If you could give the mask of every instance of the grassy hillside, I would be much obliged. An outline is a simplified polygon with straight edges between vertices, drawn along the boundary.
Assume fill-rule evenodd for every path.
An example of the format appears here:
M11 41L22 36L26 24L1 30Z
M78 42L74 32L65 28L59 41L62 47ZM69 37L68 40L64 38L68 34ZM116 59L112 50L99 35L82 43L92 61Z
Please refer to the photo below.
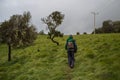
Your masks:
M63 38L55 38L60 42L60 46L58 46L54 44L48 39L47 40L47 36L38 36L37 40L35 41L33 45L25 48L17 49L12 49L12 61L10 62L7 61L7 46L4 44L0 44L0 80L120 80L120 34L103 34L99 35L82 35L74 36L78 45L78 51L75 55L75 65L74 69L70 69L68 66L67 61L67 56L66 52L64 48L65 43L68 36L64 36Z

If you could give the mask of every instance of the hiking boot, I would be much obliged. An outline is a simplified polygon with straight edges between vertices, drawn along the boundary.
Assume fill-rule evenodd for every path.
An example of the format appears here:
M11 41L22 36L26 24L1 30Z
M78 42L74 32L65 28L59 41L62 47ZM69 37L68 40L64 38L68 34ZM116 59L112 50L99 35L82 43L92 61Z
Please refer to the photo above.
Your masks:
M74 68L74 65L70 65L70 68Z

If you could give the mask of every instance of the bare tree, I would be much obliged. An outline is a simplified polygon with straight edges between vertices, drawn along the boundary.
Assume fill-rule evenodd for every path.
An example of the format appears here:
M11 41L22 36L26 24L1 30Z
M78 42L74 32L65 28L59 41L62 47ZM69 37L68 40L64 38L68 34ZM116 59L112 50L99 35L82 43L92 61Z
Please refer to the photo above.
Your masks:
M57 11L55 11L51 13L48 17L40 19L48 26L49 32L49 37L52 41L52 42L57 44L58 45L60 44L56 41L54 39L56 36L56 28L63 22L64 16L64 15L60 13L62 12Z

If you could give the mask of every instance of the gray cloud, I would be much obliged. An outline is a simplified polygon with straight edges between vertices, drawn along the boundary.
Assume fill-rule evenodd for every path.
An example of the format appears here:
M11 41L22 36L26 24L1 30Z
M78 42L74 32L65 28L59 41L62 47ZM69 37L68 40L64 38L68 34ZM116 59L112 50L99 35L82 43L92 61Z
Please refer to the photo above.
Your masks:
M4 21L4 20L8 19L14 14L21 14L25 11L30 11L32 15L32 23L35 24L36 27L38 31L43 30L45 30L47 32L45 28L45 25L41 22L41 18L48 16L51 13L56 10L61 12L66 15L65 16L64 22L57 29L66 34L76 34L74 33L79 32L81 33L86 32L91 33L93 30L93 14L90 13L94 11L99 12L99 15L96 16L96 27L100 27L102 26L102 22L105 20L111 19L112 20L120 20L120 9L119 11L120 0L0 0L0 22Z

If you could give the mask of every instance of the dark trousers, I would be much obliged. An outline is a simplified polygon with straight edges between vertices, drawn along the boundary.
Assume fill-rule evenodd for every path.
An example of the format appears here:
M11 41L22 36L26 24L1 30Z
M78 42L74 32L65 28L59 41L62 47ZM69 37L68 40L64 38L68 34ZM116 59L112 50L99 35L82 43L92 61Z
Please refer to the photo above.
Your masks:
M75 61L74 56L74 51L68 51L68 63L71 68L75 67L74 66L74 59Z

